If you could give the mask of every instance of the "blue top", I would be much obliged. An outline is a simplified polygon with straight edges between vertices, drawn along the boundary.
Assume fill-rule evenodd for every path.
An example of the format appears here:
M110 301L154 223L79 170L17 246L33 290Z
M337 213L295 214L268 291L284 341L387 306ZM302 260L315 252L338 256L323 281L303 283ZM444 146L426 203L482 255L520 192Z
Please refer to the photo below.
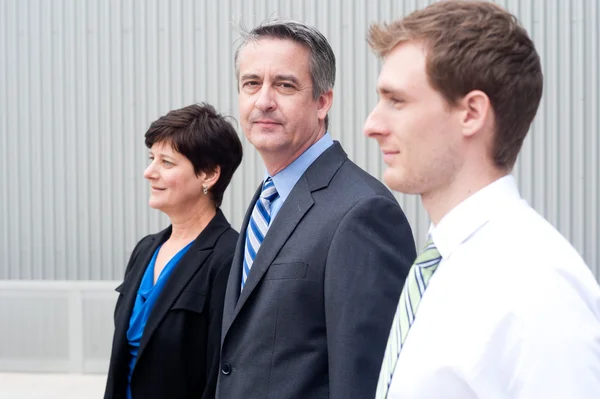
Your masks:
M193 242L192 241L171 258L161 272L157 280L156 284L154 284L154 270L156 259L162 244L156 250L143 276L137 293L135 302L130 319L129 328L127 332L127 336L130 354L127 393L127 398L131 399L130 384L132 373L137 357L139 347L143 332L149 316L155 303L168 279L176 265L189 248Z
M326 134L310 147L287 167L272 177L272 179L279 195L271 204L271 223L272 223L281 207L297 182L313 162L326 150L334 143L328 131ZM268 171L266 173L263 182L269 177Z

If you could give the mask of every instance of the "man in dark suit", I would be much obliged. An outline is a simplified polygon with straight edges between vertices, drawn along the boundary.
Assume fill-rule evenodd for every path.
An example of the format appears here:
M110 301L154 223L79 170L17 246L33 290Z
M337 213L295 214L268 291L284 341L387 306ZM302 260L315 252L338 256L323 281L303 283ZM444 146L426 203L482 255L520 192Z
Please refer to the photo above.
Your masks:
M245 398L309 399L324 398L368 398L374 395L385 344L404 279L416 255L412 233L404 214L393 196L381 183L350 161L338 142L333 141L327 130L327 114L332 104L335 75L335 56L325 37L314 28L295 21L276 20L265 23L245 34L235 56L242 127L247 138L260 153L266 168L265 178L249 206L238 241L226 292L223 321L220 373L217 386L217 397L222 399Z

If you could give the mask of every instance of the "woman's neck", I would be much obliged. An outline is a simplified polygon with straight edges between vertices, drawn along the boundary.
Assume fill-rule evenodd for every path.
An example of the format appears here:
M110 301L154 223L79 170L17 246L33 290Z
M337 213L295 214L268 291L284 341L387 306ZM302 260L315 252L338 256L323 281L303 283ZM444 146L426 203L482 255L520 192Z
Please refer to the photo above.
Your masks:
M170 216L172 227L172 232L168 240L178 242L191 242L198 236L216 215L216 208L212 203L204 204L192 208L191 211L176 215Z

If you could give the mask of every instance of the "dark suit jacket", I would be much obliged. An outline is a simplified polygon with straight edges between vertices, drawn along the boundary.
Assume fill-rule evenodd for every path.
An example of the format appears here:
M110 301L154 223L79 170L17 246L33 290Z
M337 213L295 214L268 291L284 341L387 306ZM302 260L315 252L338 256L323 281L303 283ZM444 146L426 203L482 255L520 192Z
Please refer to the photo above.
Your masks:
M220 332L225 289L238 234L231 227L219 209L217 214L196 239L188 251L181 259L164 287L149 317L143 333L131 382L132 398L136 399L163 398L167 399L186 398L213 398L218 373ZM105 398L126 398L129 352L126 334L137 291L144 273L157 247L168 239L171 233L171 226L160 233L147 236L138 243L133 252L126 270L124 281L116 290L120 293L115 310L115 329Z
M253 264L250 274L240 296L241 274L245 234L240 234L227 288L223 318L221 369L217 387L217 399L307 399L330 398L334 399L373 398L387 339L404 280L416 255L411 229L399 205L387 188L349 160L337 141L314 162L296 184L272 223ZM246 229L253 206L260 192L259 187L246 214L242 230Z

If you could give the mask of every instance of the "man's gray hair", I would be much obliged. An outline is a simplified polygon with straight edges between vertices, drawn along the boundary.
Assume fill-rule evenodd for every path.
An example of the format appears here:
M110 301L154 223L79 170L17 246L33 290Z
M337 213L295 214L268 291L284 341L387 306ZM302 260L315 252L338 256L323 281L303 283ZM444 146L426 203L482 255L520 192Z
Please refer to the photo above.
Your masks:
M335 63L335 56L332 49L324 35L315 28L302 22L286 19L276 18L265 21L250 31L245 30L241 25L238 25L239 32L241 37L241 42L235 53L235 70L239 88L239 55L243 48L251 41L255 41L264 38L288 39L306 47L310 50L309 72L312 80L313 88L312 93L315 100L319 98L322 94L334 88L336 70Z

